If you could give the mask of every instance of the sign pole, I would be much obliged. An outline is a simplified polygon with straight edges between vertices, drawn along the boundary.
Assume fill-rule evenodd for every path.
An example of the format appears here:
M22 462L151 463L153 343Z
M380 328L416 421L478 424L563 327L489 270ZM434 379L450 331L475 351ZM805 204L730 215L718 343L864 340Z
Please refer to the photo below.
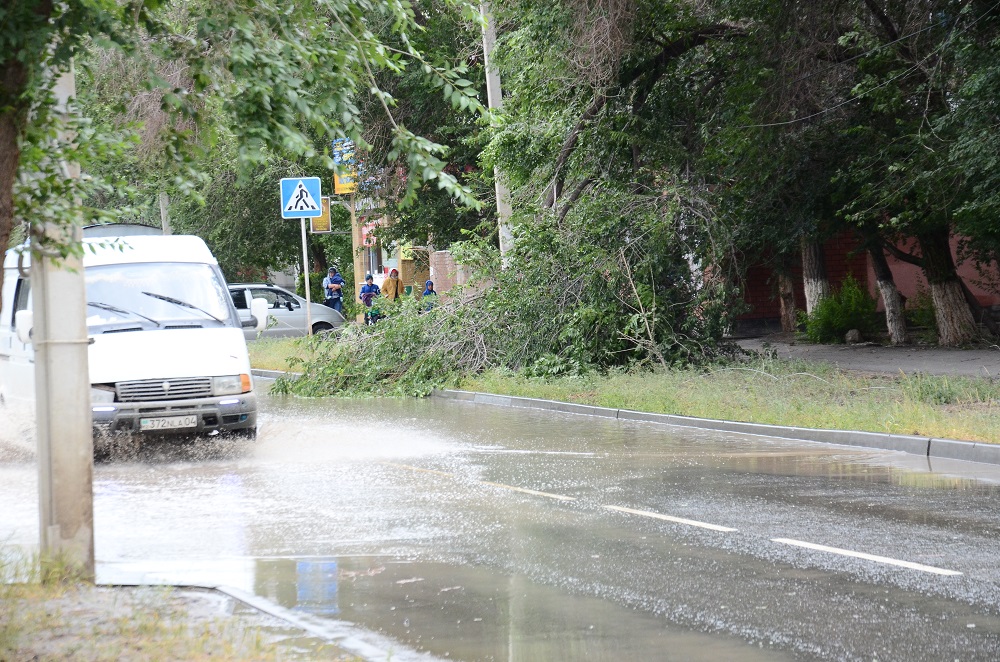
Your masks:
M303 283L305 292L307 324L307 335L312 335L311 310L311 287L309 263L307 246L306 223L307 218L316 218L322 216L322 190L320 178L316 177L300 177L296 178L282 178L279 183L281 198L282 219L300 219L303 262Z
M311 288L310 275L307 246L306 219L301 217L301 234L303 258L303 268L305 297L307 304L306 308L307 324L307 335L312 335L311 312Z

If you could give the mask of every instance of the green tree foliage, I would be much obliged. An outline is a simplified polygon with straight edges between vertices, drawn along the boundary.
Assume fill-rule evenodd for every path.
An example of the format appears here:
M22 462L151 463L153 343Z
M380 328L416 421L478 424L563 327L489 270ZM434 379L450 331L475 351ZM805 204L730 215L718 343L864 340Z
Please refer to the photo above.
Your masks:
M453 4L440 0L418 0L413 3L414 17L422 29L411 37L412 42L424 55L426 61L438 63L456 62L462 78L449 82L441 78L428 85L425 71L418 68L407 69L397 76L378 76L380 86L391 93L396 102L391 121L371 97L362 105L366 139L372 146L366 158L381 164L388 153L394 121L448 148L442 155L446 172L471 189L478 200L488 203L493 192L477 166L482 130L479 118L468 112L470 100L466 95L455 93L460 89L481 91L485 86L481 49L482 37L480 24L468 20ZM430 243L443 248L462 238L462 233L495 221L489 204L474 205L453 196L431 179L418 188L412 203L401 207L391 215L392 221L375 232L385 246L401 243L424 245ZM376 178L379 188L375 193L390 206L407 192L395 179L397 170L382 169Z
M681 3L643 2L524 2L494 8L505 30L498 36L498 65L506 96L483 159L486 170L498 167L509 180L520 226L518 252L529 256L517 263L524 281L570 294L551 317L559 323L554 335L577 334L566 346L584 350L583 358L601 365L645 361L664 364L697 358L702 347L707 355L724 328L722 308L705 302L726 302L728 235L706 206L710 182L693 168L702 151L702 103L713 97L714 79L731 41L743 36L743 28L721 12Z
M313 359L295 367L303 376L279 382L278 389L306 395L422 395L458 376L491 368L518 370L541 377L581 373L622 365L657 367L709 362L729 355L734 350L718 340L731 312L723 288L710 284L693 287L687 262L655 210L635 209L627 218L608 214L590 217L569 233L542 226L517 238L515 249L502 269L498 252L488 239L455 247L464 263L481 267L468 287L454 290L428 310L424 301L406 297L400 305L377 303L386 316L373 327L355 327L345 332L337 343L319 345ZM621 231L635 232L639 238L629 246L620 246L616 238Z
M365 146L359 98L370 93L390 113L394 98L378 86L377 75L418 67L427 82L441 85L447 99L475 110L480 106L458 68L425 60L410 38L421 31L410 3L363 0L316 0L298 3L266 2L191 3L176 5L157 0L118 3L101 0L73 0L63 3L32 0L5 5L0 11L0 41L3 45L0 83L0 251L6 250L17 207L17 217L37 219L37 207L64 224L82 212L73 200L90 198L105 185L90 177L74 183L59 168L62 161L79 161L85 168L102 160L99 146L111 143L108 132L117 122L104 116L92 125L80 120L78 110L71 107L68 121L54 115L53 80L71 66L72 58L99 49L121 54L132 79L140 85L122 97L122 110L134 109L134 101L162 111L163 121L147 139L155 158L172 166L166 169L175 188L183 190L201 174L215 144L230 140L241 174L276 157L316 160L330 170L330 156L316 148L332 137L347 136ZM441 146L393 121L388 144L388 157L406 162L405 200L428 180L473 205L469 190L445 169ZM83 141L54 141L58 120L68 124ZM373 21L389 25L394 42L389 44L368 27ZM475 18L473 7L459 2L469 21ZM15 191L15 177L23 183Z

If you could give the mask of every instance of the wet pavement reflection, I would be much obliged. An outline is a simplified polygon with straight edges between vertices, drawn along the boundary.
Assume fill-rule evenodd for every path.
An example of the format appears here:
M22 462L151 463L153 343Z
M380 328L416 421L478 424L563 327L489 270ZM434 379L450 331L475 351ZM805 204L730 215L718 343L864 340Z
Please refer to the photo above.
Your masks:
M99 580L223 584L254 593L291 610L331 624L349 624L397 643L391 659L443 658L473 660L766 659L993 659L1000 658L1000 576L995 559L1000 523L1000 468L900 454L554 413L483 406L434 399L357 401L263 397L260 435L255 445L209 440L197 443L140 445L127 448L95 466L95 523ZM24 450L0 456L0 534L16 545L37 540L34 466ZM947 576L786 544L787 539L961 573Z

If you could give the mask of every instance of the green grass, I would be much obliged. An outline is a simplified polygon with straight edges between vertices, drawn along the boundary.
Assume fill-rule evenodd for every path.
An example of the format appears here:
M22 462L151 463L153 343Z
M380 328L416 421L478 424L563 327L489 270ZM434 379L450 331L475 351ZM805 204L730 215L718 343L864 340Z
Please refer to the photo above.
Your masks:
M829 365L777 360L761 359L754 362L705 370L680 370L649 373L622 372L581 378L531 379L508 373L492 372L462 380L459 389L556 400L641 411L812 428L855 430L919 435L1000 443L1000 384L987 379L917 375L877 376L841 371Z
M256 369L284 371L289 369L289 359L307 360L314 357L321 343L328 344L337 341L332 338L327 339L324 335L310 338L278 338L257 340L247 343L252 367Z
M839 370L831 365L762 357L738 364L702 369L637 372L618 371L604 376L568 377L551 379L529 378L507 371L494 371L464 378L456 387L467 390L549 399L641 411L812 428L855 430L931 436L941 438L1000 443L1000 382L986 378L915 375L874 375ZM279 339L251 343L251 362L255 368L287 370L289 357L304 359L314 356L318 346L302 339Z

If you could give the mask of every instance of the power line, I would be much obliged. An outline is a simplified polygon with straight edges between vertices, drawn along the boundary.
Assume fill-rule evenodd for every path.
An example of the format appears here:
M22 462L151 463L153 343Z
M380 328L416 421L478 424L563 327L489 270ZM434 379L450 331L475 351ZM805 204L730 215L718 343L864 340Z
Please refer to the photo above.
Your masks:
M807 121L819 116L827 114L863 97L875 90L880 89L918 69L922 63L932 56L944 50L954 39L956 33L952 32L946 41L920 61L901 73L873 88L866 90L839 103L806 116L779 122L742 125L733 128L741 129L781 127ZM945 24L947 20L943 20L886 43L819 71L811 73L789 82L786 87L829 70L835 67L875 52L883 48L938 26ZM1000 6L1000 0L977 18L962 28L959 34L966 32Z

